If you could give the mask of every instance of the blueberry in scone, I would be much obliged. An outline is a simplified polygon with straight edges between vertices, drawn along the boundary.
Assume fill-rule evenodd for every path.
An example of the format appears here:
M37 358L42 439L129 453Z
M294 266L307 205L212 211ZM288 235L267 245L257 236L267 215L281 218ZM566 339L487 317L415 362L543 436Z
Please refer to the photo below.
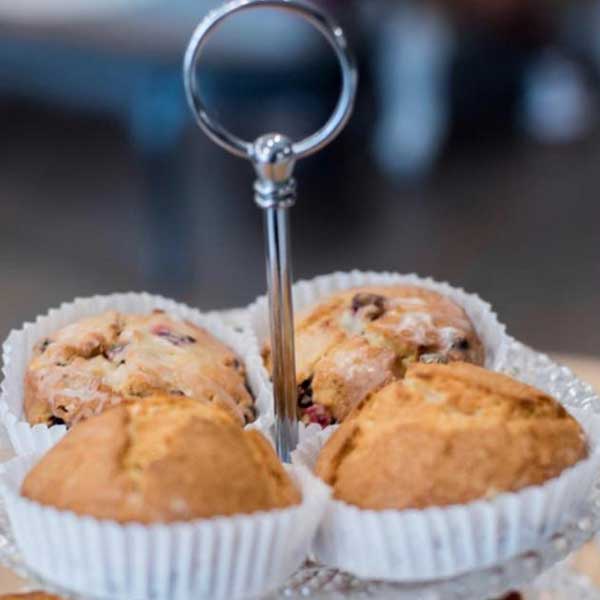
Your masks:
M241 423L249 422L255 419L253 399L246 382L244 365L232 350L206 330L190 322L177 320L158 310L148 315L125 314L112 311L82 319L38 341L26 371L24 407L27 420L32 424L43 423L49 425L65 424L69 426L127 398L144 397L157 392L183 396L203 398L222 407Z
M407 366L415 362L443 364L455 361L463 361L483 366L485 357L483 346L472 323L464 309L445 296L424 288L413 286L371 286L351 289L337 293L307 309L297 317L295 325L295 339L299 414L302 421L325 426L343 420L357 403L371 392L396 379L402 378ZM267 344L263 353L267 367L271 368L270 348Z

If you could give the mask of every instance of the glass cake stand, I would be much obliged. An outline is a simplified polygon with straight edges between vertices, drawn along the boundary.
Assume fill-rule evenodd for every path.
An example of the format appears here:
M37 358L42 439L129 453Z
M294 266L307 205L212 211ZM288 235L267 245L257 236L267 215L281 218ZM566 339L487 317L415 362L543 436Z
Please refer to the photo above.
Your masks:
M600 591L586 578L573 569L565 558L589 540L600 528L600 477L590 493L580 514L575 516L568 526L548 540L540 547L503 563L480 571L472 572L450 579L410 584L399 584L361 580L342 572L313 563L307 563L280 589L264 597L264 600L273 600L277 598L314 598L325 599L348 598L368 598L408 600L484 600L500 596L509 591L526 586L527 600L600 600ZM538 353L516 341L511 341L505 373L536 386L561 399L567 408L587 408L600 414L600 400L589 385L578 379L570 370L551 361L546 355ZM81 598L42 580L24 564L14 541L4 509L0 504L0 563L39 586L69 598ZM235 314L231 312L232 322L236 321Z

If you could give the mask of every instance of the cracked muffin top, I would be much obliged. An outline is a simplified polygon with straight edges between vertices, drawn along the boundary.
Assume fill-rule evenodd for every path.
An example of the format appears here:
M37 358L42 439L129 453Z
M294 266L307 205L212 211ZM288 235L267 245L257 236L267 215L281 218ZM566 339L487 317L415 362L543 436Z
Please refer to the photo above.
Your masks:
M123 314L112 311L80 320L63 328L37 343L26 371L24 398L25 415L29 423L53 425L63 423L71 425L129 397L142 397L159 392L198 398L220 406L243 424L255 419L253 399L246 385L244 367L233 351L205 330L187 321L178 321L158 310L148 315Z
M299 414L304 423L315 422L323 426L342 421L357 403L373 391L394 380L402 377L408 365L416 361L439 363L454 361L464 361L482 365L484 361L484 350L472 323L463 309L446 297L430 290L413 286L383 286L354 288L333 295L300 314L295 322L295 340ZM267 368L271 369L270 350L266 345L264 355Z
M415 363L409 366L404 380L393 383L374 393L361 403L325 444L317 461L316 474L332 487L337 498L365 509L404 509L459 504L542 483L554 477L587 455L585 438L579 425L558 402L541 391L500 374L464 363L449 365Z
M206 405L189 398L159 395L140 400L126 401L76 425L54 446L28 474L22 486L23 496L43 504L85 515L122 522L170 522L283 508L300 502L300 494L287 474L269 443L259 432L242 429L228 414L217 407Z

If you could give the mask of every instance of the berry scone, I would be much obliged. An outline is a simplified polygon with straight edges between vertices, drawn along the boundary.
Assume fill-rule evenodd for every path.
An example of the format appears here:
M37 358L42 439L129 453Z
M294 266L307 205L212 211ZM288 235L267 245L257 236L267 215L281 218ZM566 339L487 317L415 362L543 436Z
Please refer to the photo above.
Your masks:
M300 314L295 322L295 339L299 416L304 423L314 422L325 426L344 420L354 406L369 394L392 381L403 377L408 365L414 362L441 363L460 361L483 365L485 357L484 348L470 319L462 307L439 293L416 286L375 286L350 289L331 296ZM270 349L267 345L263 353L267 368L271 370Z
M148 315L126 314L112 311L80 320L63 328L37 343L25 374L24 407L29 424L65 424L69 426L127 398L142 398L158 392L198 398L221 407L242 424L253 421L255 417L254 401L246 382L244 365L233 351L207 331L188 321L180 321L170 317L162 311L158 310Z

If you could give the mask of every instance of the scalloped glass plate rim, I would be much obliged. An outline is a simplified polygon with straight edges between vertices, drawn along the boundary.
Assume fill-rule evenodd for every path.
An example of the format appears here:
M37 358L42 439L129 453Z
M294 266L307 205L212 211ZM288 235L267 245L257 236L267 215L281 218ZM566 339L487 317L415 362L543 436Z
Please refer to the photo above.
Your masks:
M590 539L600 528L600 480L596 482L581 514L566 527L537 549L515 557L501 564L446 580L437 580L424 583L400 584L360 580L348 574L313 563L307 563L278 591L265 596L264 600L277 598L310 597L323 599L332 598L393 598L401 600L469 600L499 596L512 589L525 585L544 573L539 586L532 586L529 597L542 599L544 581L552 582L555 590L557 586L581 590L586 584L581 582L581 575L570 571L566 562L556 567L558 575L554 577L546 572ZM552 362L549 357L512 340L510 344L506 373L567 399L564 405L576 407L590 406L596 412L600 413L600 401L589 384L577 379L570 369ZM49 590L71 598L78 598L42 580L22 562L12 537L4 509L0 505L0 563L12 569L19 575ZM596 591L590 586L585 600L600 600L600 590Z

